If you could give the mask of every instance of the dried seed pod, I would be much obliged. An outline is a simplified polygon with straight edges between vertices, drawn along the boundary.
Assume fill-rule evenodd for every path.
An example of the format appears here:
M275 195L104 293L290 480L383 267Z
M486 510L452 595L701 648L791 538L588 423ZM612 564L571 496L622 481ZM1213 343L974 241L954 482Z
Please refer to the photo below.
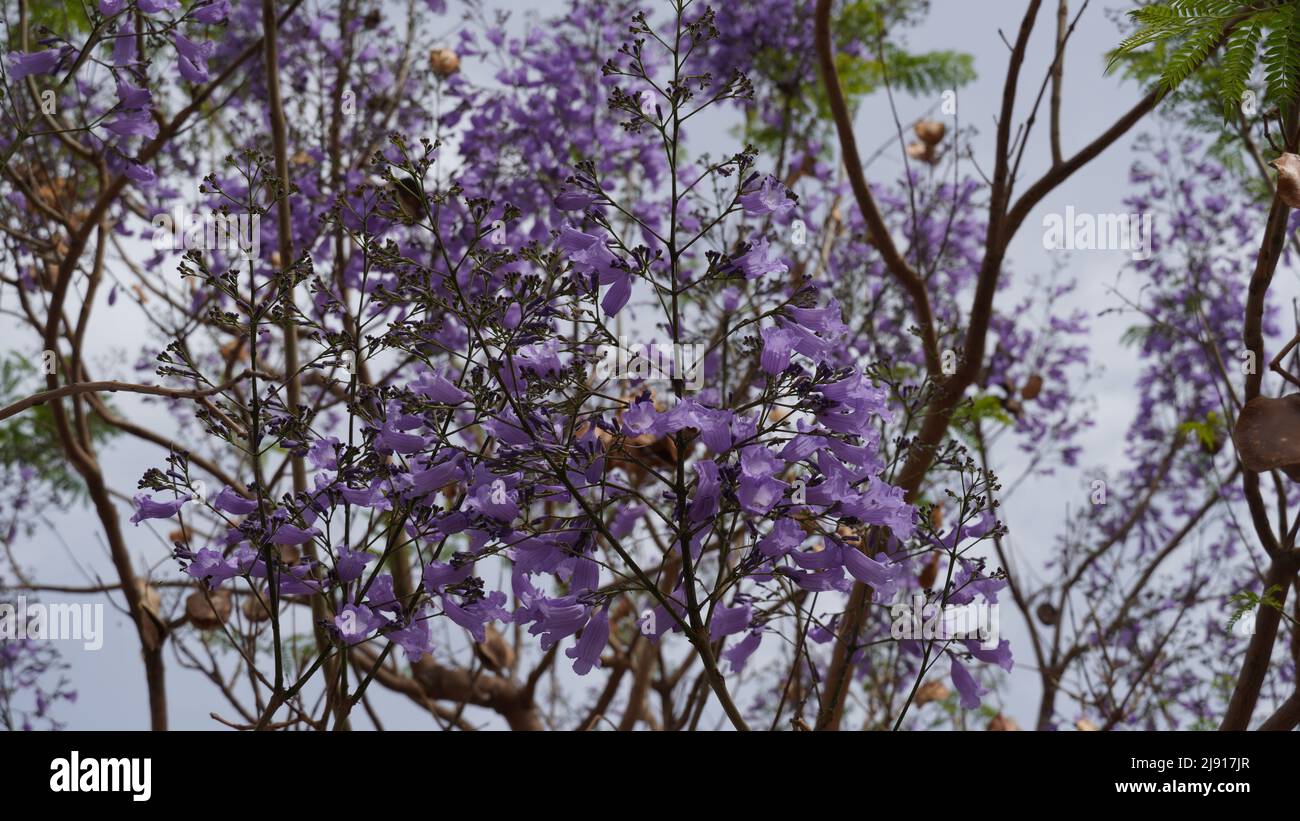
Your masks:
M998 712L989 723L987 727L987 731L1018 731L1022 728L1013 719Z
M949 698L951 692L943 682L939 680L931 680L926 682L918 689L914 700L917 705L921 706L927 703L944 701Z
M1300 208L1300 155L1288 152L1269 162L1270 166L1277 170L1277 192L1280 199L1289 206L1293 208Z
M203 591L195 591L186 598L186 613L191 623L200 630L214 630L228 620L233 610L233 601L230 591L222 589L211 592L206 597Z
M1278 397L1259 396L1246 403L1239 415L1233 433L1233 438L1244 468L1256 473L1281 468L1292 480L1300 481L1300 393Z
M932 146L914 142L907 145L906 152L910 158L924 162L931 165L935 165L938 161L938 157Z
M136 577L134 581L135 588L140 595L142 602L143 608L156 618L160 618L161 599L158 590L147 582L143 577Z
M1028 378L1020 391L1021 398L1027 401L1031 401L1037 398L1041 392L1044 384L1044 378L1039 374L1035 373Z
M486 624L486 640L475 645L476 654L491 671L498 673L509 670L513 665L515 658L515 653L500 631L490 624Z
M458 71L460 62L458 55L449 48L436 48L431 50L429 57L430 67L434 74L441 78L447 78Z
M246 619L251 622L260 622L270 619L270 614L267 608L270 605L252 594L243 598L241 609Z
M922 589L929 589L933 587L936 581L939 567L939 551L931 554L918 579L918 583Z
M1044 625L1053 626L1057 624L1059 619L1059 614L1056 608L1049 603L1045 602L1037 607L1035 612L1038 618Z
M1098 731L1100 729L1092 722L1086 718L1082 718L1075 722L1076 730L1088 732Z
M191 533L188 527L181 527L175 529L169 533L168 537L171 542L187 543L190 539Z
M946 131L946 127L941 121L930 119L921 119L913 126L913 130L917 137L928 147L933 147L942 141Z

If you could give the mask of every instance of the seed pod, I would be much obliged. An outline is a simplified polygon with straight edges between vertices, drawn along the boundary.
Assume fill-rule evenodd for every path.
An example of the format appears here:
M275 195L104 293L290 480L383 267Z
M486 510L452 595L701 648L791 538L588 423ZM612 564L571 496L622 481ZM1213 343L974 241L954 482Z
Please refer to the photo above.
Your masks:
M246 619L251 622L259 622L267 620L271 617L268 610L269 602L265 603L257 597L253 595L249 595L244 597L241 609Z
M157 589L151 585L142 577L136 577L134 581L136 590L140 594L144 609L148 611L156 617L159 616L161 603L161 599Z
M1088 732L1098 731L1099 728L1087 718L1080 718L1075 724L1077 730Z
M491 671L498 673L509 670L513 665L515 657L514 651L499 630L489 623L486 627L486 637L484 642L476 643L475 648L476 654Z
M1255 472L1263 472L1281 468L1292 480L1300 481L1300 393L1278 397L1258 396L1246 403L1239 415L1233 433L1233 439L1245 469Z
M445 79L458 71L460 62L457 54L449 48L436 48L430 51L429 60L431 69L435 75Z
M990 722L987 727L987 731L1018 731L1022 728L1013 719L998 712Z
M938 161L938 157L932 146L914 142L907 145L906 152L910 158L924 162L931 165L935 165Z
M915 702L919 707L927 703L943 701L949 698L951 692L943 682L938 680L931 680L924 683L917 691Z
M1277 180L1277 194L1282 201L1292 208L1300 208L1300 155L1288 152L1267 163L1278 171Z
M1038 618L1044 625L1053 626L1057 624L1059 619L1059 615L1057 609L1049 603L1044 602L1037 607L1035 612Z
M1035 373L1028 378L1019 392L1023 400L1030 401L1036 399L1040 394L1044 384L1044 378L1039 374Z
M926 146L933 147L942 141L946 131L945 125L940 121L929 119L921 119L913 126L913 130L916 135Z
M186 598L186 613L191 623L199 630L214 630L228 620L233 610L233 602L231 592L223 589L212 592L206 596L203 591L195 591Z
M929 589L933 587L937 579L939 564L939 552L932 553L921 573L918 580L919 585L923 589Z

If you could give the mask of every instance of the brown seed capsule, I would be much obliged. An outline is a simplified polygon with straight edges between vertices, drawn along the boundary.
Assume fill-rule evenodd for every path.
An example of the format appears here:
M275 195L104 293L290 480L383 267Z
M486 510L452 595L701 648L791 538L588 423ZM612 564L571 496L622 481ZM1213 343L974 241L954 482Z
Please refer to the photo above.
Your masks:
M1044 602L1037 607L1036 614L1038 618L1044 625L1053 626L1057 624L1059 616L1057 609L1049 603Z
M940 680L932 680L924 683L917 691L915 699L915 703L919 706L932 702L937 702L946 700L951 695L951 691Z
M1027 401L1031 401L1037 398L1041 392L1044 384L1044 378L1039 374L1032 374L1026 381L1020 391L1021 397Z
M491 671L499 673L509 670L513 665L515 657L514 651L501 633L493 625L489 624L485 626L486 634L485 641L475 645L476 654Z
M216 590L205 596L204 591L195 591L186 598L186 613L191 623L200 630L210 630L219 628L221 624L227 621L232 613L233 605L232 595L229 590Z
M160 617L161 599L157 589L147 583L145 579L141 577L137 577L134 581L134 585L142 600L142 604L144 609L156 617Z
M935 165L938 161L938 157L932 146L914 142L907 145L906 152L910 158L924 162L931 165Z
M986 729L989 731L1019 731L1020 727L1014 720L998 712L990 722Z
M1283 153L1280 157L1267 163L1278 171L1277 180L1277 194L1282 201L1292 208L1300 208L1300 155L1292 153Z
M1292 480L1300 481L1300 393L1278 397L1259 396L1247 402L1238 416L1233 436L1243 467L1249 471L1262 472L1281 468Z
M922 589L929 589L933 587L936 581L939 567L939 552L933 552L923 569L919 577L918 582Z
M270 614L268 610L269 602L265 602L265 595L261 601L258 597L251 595L245 596L241 608L246 619L252 622L260 622L270 619Z
M1091 721L1085 718L1080 718L1075 725L1077 730L1088 732L1098 731L1099 728Z
M926 146L933 147L942 141L946 131L945 125L939 121L931 119L922 119L913 126L913 130L916 135Z
M175 529L168 534L169 541L185 543L189 541L191 535L188 526Z
M436 48L431 50L429 58L430 66L434 74L441 78L447 78L458 71L460 62L458 55L449 48Z

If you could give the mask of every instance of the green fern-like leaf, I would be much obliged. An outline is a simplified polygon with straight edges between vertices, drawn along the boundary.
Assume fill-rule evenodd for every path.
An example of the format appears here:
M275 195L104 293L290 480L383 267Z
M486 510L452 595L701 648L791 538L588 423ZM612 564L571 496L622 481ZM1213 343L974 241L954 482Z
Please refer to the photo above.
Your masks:
M1247 85L1254 66L1260 39L1263 33L1263 20L1256 18L1236 29L1229 35L1226 45L1221 67L1221 73L1218 90L1220 101L1223 106L1225 119L1234 117L1247 91Z
M1265 17L1269 32L1264 42L1263 63L1266 86L1266 100L1288 108L1300 90L1300 4L1291 3L1284 7L1268 12Z

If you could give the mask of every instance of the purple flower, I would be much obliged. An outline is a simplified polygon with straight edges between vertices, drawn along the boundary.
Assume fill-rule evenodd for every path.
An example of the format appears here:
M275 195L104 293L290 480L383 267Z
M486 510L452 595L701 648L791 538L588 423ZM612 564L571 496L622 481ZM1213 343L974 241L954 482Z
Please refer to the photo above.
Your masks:
M206 583L210 589L216 589L225 581L241 573L238 563L233 560L228 560L217 550L205 548L200 550L185 571L187 575Z
M466 401L470 397L444 377L432 371L424 371L417 380L410 385L412 391L423 396L436 403L452 405L458 405Z
M867 556L852 546L842 550L843 567L858 581L872 586L878 600L892 598L896 584L904 568L903 563L883 564Z
M32 53L14 52L9 53L10 68L9 75L10 81L16 82L28 76L48 74L55 70L58 65L63 53L60 49L51 49Z
M630 298L632 289L632 276L625 272L619 272L611 276L612 285L602 299L601 306L603 313L608 316L614 316L626 305Z
M215 43L207 41L200 44L188 39L177 31L173 31L173 41L178 53L178 65L180 73L185 80L194 83L203 83L209 80L207 62L211 57L215 49Z
M597 201L596 197L588 193L576 191L565 191L556 197L554 205L557 209L568 211L584 211Z
M610 630L607 609L602 608L593 615L586 625L575 647L566 650L566 656L574 661L573 668L576 675L585 676L594 667L600 667L600 655L608 642Z
M309 541L320 534L317 529L305 530L289 522L285 522L272 532L269 540L271 544L280 545L300 545Z
M548 650L561 639L577 632L587 621L588 608L576 602L576 597L571 596L560 598L540 598L531 605L517 609L515 620L520 623L534 622L529 631L530 635L541 635L540 645L543 651Z
M733 265L740 270L746 279L755 279L770 273L783 274L788 271L788 266L778 257L774 255L774 250L770 246L766 238L761 238L752 244L747 252L733 260Z
M127 5L127 0L99 0L98 9L101 14L107 16L111 16L120 12Z
M735 607L729 608L720 606L715 609L710 623L710 638L714 641L745 630L749 625L752 609L750 604L746 603Z
M763 632L761 628L755 628L745 638L721 654L723 659L729 663L731 674L738 675L743 672L749 658L757 649L761 642Z
M167 519L176 515L182 507L191 497L187 495L164 501L157 501L151 498L149 494L143 492L134 495L133 499L137 509L130 521L136 525L147 519Z
M365 600L374 611L396 613L400 606L394 591L394 583L391 574L385 573L374 578L368 589Z
M346 604L332 622L344 644L354 644L364 640L372 633L387 623L383 617L376 614L364 605Z
M466 499L465 508L479 512L485 516L504 522L510 522L519 516L519 509L516 500L517 494L509 489L503 479L495 478L476 487Z
M421 436L393 430L386 424L375 437L374 442L375 449L381 453L387 454L391 453L408 454L416 453L424 449L428 444L429 440Z
M445 594L440 597L444 613L455 623L469 631L476 642L484 642L486 638L486 622L497 620L510 616L502 607L505 602L505 593L496 591L487 597L464 607L456 603L453 598Z
M442 591L446 586L460 583L470 577L475 566L471 561L456 567L449 563L443 562L432 562L424 568L422 582L425 588L431 595Z
M961 697L960 702L963 709L974 710L980 706L981 697L988 692L978 684L956 657L951 656L951 677L954 685Z
M978 660L987 663L998 665L1008 672L1012 672L1014 665L1010 643L1007 639L1002 639L994 649L985 649L978 640L968 640L964 642L967 649Z
M769 174L758 189L740 197L739 201L749 216L760 216L769 214L780 215L794 207L795 201L786 186Z
M750 446L743 450L741 456L741 474L737 492L737 496L743 509L752 514L761 515L768 513L783 496L787 485L783 482L775 478L775 474L784 469L784 465L763 446Z
M361 550L353 551L344 546L340 546L337 550L336 555L335 570L340 582L351 582L361 577L367 564L377 559L373 554Z
M788 367L797 337L795 333L788 329L773 327L762 328L761 335L764 343L761 355L761 366L766 373L772 376L777 376Z
M407 626L387 633L388 638L402 648L411 662L415 662L431 651L432 647L432 641L427 608L422 608L412 619Z
M336 449L340 442L337 438L332 436L317 440L308 448L307 457L315 468L327 470L337 470L337 462Z
M191 11L191 17L197 22L205 24L217 24L228 18L229 12L229 0L211 0L205 4L194 7Z
M235 515L245 515L257 509L257 502L240 496L231 487L226 487L214 498L212 505L215 509Z
M179 0L138 0L137 6L141 12L149 14L178 9L180 7Z

